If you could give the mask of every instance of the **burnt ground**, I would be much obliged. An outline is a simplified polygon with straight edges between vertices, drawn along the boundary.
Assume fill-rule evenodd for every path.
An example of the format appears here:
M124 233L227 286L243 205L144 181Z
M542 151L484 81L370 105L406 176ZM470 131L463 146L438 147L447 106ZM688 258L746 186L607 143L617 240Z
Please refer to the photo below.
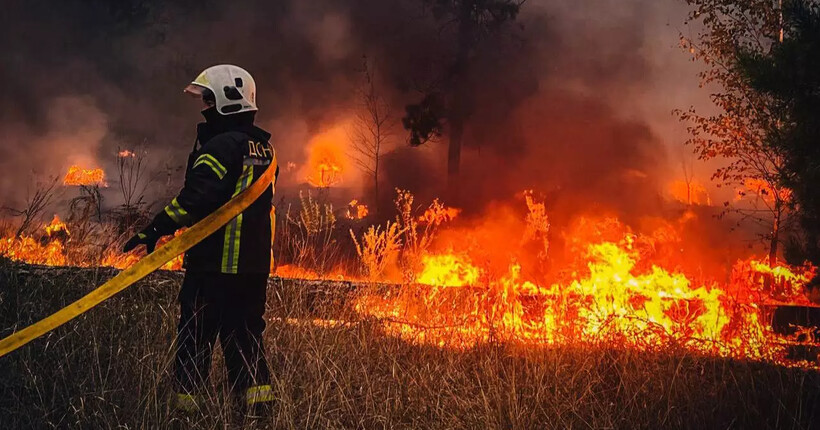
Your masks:
M274 371L273 383L278 399L268 421L254 424L258 427L281 428L672 428L820 428L820 376L817 372L758 363L695 356L682 353L651 354L591 347L522 348L497 343L459 351L412 345L383 334L376 321L360 321L345 303L356 287L348 283L272 279L268 302L267 357ZM182 422L166 406L172 390L171 365L177 310L175 298L181 279L180 273L158 272L73 321L0 360L0 420L3 428L165 428ZM4 336L62 307L117 273L111 269L43 268L0 260L0 336ZM225 377L217 355L212 391L201 413L183 419L185 428L220 428L231 419L223 392ZM351 324L326 328L309 322L314 318L342 319Z

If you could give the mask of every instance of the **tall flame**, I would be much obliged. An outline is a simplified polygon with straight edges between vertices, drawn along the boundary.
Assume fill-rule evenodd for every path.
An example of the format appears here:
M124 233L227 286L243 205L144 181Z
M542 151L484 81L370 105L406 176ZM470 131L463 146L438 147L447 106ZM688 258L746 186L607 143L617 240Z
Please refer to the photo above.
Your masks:
M808 304L801 287L815 274L812 267L771 266L754 258L738 261L728 283L688 275L678 269L668 269L662 265L676 266L674 259L666 260L658 251L676 240L673 226L663 226L648 235L636 234L613 218L590 218L578 222L565 234L574 255L547 281L524 275L539 271L511 257L505 273L495 273L491 264L476 265L464 246L458 251L432 252L422 257L422 269L416 279L417 285L389 295L373 294L361 296L355 304L358 312L379 318L387 332L412 342L460 348L494 340L539 345L586 343L600 343L644 350L680 346L694 352L724 356L783 361L787 340L773 332L762 312L763 306L783 302ZM499 247L509 249L518 242L507 237L496 242ZM486 234L475 230L473 236Z

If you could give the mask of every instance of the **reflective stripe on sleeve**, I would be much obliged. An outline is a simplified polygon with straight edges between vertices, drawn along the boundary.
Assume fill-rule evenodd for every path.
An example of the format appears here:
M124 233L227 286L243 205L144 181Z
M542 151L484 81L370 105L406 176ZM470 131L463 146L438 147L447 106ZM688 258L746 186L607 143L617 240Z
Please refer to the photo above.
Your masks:
M203 164L211 168L220 180L224 177L227 172L227 170L216 158L209 154L203 154L198 157L194 163L193 167L194 169L198 166Z
M181 206L175 197L170 204L163 209L169 217L180 226L186 225L190 222L191 218L187 211L183 208Z

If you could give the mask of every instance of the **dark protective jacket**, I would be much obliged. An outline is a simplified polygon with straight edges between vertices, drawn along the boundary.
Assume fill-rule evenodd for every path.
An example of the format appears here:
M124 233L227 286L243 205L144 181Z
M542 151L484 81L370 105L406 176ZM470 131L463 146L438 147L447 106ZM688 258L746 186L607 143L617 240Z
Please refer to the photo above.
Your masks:
M247 188L269 168L277 169L275 176L279 174L273 150L269 143L270 134L253 125L253 113L231 115L216 121L199 124L196 144L188 160L184 186L177 196L154 220L154 226L160 234L171 234L180 227L192 225L213 212L232 198ZM187 271L236 274L241 273L269 273L271 261L271 219L273 187L269 188L243 212L217 231L186 252L183 266Z

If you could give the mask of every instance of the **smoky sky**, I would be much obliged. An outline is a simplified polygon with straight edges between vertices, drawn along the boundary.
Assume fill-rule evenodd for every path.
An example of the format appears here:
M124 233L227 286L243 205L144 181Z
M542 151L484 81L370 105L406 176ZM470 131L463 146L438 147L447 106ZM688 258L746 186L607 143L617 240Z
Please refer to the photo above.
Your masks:
M454 31L432 15L421 0L169 1L165 2L84 0L40 1L6 0L0 22L0 163L0 191L7 202L21 198L32 177L61 174L69 163L87 162L110 166L118 148L144 147L157 167L182 164L193 142L199 107L180 91L202 68L221 63L235 63L252 72L258 84L259 124L271 131L281 164L304 161L304 145L313 133L351 114L362 79L363 56L368 59L395 117L400 118L406 104L420 100L425 86L440 76L454 50ZM480 42L472 54L465 78L471 89L471 114L466 126L463 161L464 207L475 209L528 187L564 197L564 206L599 204L620 208L652 205L670 162L669 148L683 141L670 111L697 102L694 70L685 68L686 56L674 47L685 9L675 1L659 2L648 0L610 1L526 1L517 20ZM407 148L403 131L396 126L385 162L384 189L399 185L430 197L442 192L446 138L422 148ZM282 180L298 183L299 177Z

